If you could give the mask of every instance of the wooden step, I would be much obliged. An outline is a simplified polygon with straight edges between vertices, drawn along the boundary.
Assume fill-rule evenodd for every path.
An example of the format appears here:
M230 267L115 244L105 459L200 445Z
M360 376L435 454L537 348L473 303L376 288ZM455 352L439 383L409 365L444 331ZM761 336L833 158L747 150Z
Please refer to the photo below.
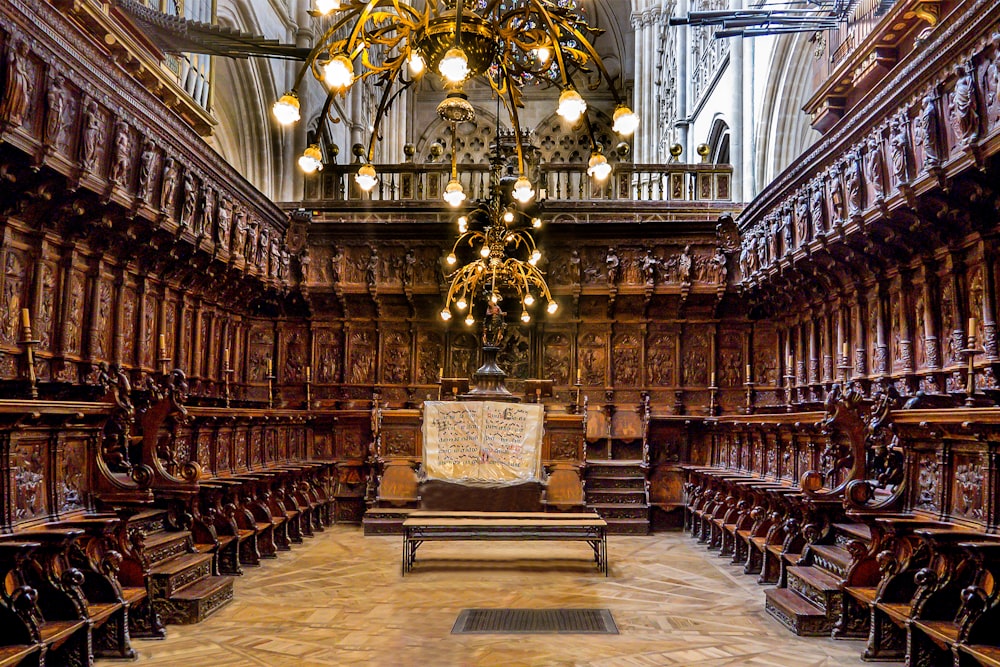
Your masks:
M794 565L786 568L788 590L794 591L820 609L829 616L838 615L841 607L840 598L842 594L839 588L840 580L825 570L812 566L802 566Z
M164 531L150 534L146 536L143 548L144 555L148 558L152 566L177 556L190 552L193 544L190 532L186 531L168 532Z
M159 509L150 509L141 511L130 517L128 523L130 529L138 529L145 535L149 535L153 533L166 530L165 517L166 519L166 511Z
M822 610L793 591L786 588L770 588L765 591L765 610L783 625L799 636L828 636L833 628L833 623Z
M645 504L646 500L646 494L644 489L639 490L617 489L587 489L586 494L589 503L614 503Z
M645 477L596 476L587 479L586 486L587 490L613 490L617 489L645 491Z
M841 579L845 579L847 570L853 560L850 553L842 547L830 545L811 545L809 548L812 555L814 565L827 571Z
M605 520L607 524L607 530L608 534L629 534L646 535L650 533L649 519L632 519L612 518Z
M171 598L175 593L183 588L212 574L212 568L213 554L192 553L182 555L153 566L150 571L150 591L154 599L164 599Z
M200 622L233 600L233 577L225 576L211 576L192 583L177 592L167 600L156 600L156 608L164 622L178 624L191 624Z

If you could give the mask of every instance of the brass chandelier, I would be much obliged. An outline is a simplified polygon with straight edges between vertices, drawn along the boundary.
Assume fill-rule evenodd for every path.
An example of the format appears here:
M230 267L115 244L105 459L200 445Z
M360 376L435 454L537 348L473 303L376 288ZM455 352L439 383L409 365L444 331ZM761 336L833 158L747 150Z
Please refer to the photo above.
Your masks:
M469 214L458 217L457 223L459 235L446 259L448 266L457 267L448 277L450 284L444 307L439 314L445 322L451 319L453 310L467 313L463 321L471 328L475 323L473 302L480 297L487 299L487 312L500 313L500 304L508 297L515 297L521 308L520 320L525 323L531 322L531 310L536 301L545 301L547 313L554 314L559 306L551 295L543 274L537 267L541 254L531 232L541 227L541 218L513 201L517 194L517 183L502 177L504 161L500 153L498 136L496 152L493 156L489 197L478 204ZM489 341L488 323L484 322L484 345L495 345L500 341Z
M523 107L523 87L529 83L556 86L560 91L557 113L572 124L583 118L591 141L588 174L602 181L612 169L596 140L587 113L588 105L578 90L580 82L595 90L602 80L608 83L616 104L612 129L625 137L634 133L639 117L624 104L592 42L602 32L588 25L572 0L428 0L415 6L400 0L315 0L313 16L329 18L329 23L296 76L294 86L272 106L277 121L288 126L301 118L298 91L307 72L326 85L328 93L321 117L329 115L333 98L344 93L359 80L374 76L383 90L376 108L366 155L354 179L363 190L370 191L379 181L372 163L382 121L394 100L428 70L439 74L450 91L438 108L438 114L452 125L475 120L475 111L464 95L463 84L472 79L484 79L506 109L516 141L518 178L512 196L524 204L535 195L526 171L518 109ZM452 206L460 206L466 197L458 179L454 149L452 153L452 177L443 195ZM308 173L322 168L322 153L315 143L307 148L298 162Z

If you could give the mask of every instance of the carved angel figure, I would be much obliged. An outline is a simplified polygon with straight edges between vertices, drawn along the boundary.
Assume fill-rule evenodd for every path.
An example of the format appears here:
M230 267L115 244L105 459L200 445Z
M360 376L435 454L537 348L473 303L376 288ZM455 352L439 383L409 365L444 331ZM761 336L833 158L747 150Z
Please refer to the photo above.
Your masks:
M890 122L890 132L889 136L890 156L893 172L895 178L897 183L902 183L906 182L908 175L907 152L908 140L906 123L903 122L900 116L894 116Z
M865 176L872 189L873 194L877 200L883 199L885 188L884 183L883 160L881 149L881 142L877 134L872 134L867 141L867 150L865 154Z
M90 99L85 108L85 117L83 133L82 152L82 165L85 170L90 171L94 169L96 160L97 148L101 140L101 119L96 101Z
M116 183L122 183L126 182L131 160L131 136L128 124L125 121L119 120L116 125L115 142L115 154L111 169L110 180Z
M620 260L615 251L614 247L609 247L606 257L607 277L609 285L615 285L618 281L620 270Z

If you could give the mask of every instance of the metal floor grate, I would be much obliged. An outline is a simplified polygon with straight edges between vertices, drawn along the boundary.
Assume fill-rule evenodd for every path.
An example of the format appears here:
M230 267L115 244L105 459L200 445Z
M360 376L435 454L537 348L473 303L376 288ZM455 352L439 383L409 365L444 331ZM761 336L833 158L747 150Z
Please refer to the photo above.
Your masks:
M499 609L466 609L461 611L452 630L452 634L513 634L536 633L602 634L618 634L618 629L609 609L525 609L501 608Z

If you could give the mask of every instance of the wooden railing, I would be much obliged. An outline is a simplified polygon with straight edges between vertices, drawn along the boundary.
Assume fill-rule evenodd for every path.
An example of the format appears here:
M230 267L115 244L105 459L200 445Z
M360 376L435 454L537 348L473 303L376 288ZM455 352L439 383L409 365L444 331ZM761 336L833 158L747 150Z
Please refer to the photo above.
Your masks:
M730 165L678 163L637 165L625 163L614 164L611 176L603 183L598 183L586 174L586 165L574 163L546 163L538 167L534 185L541 199L569 201L620 200L645 201L730 201L732 197L731 185L732 169ZM359 165L330 165L319 175L306 180L305 201L363 201L368 200L439 201L450 178L450 165L439 163L405 163L393 165L374 165L380 180L372 193L363 193L353 179ZM459 177L469 200L484 198L488 193L490 177L489 166L484 164L459 165Z
M880 19L896 1L894 0L860 0L855 6L849 18L836 29L828 32L829 38L828 51L830 65L834 66L841 61L857 47L874 29Z

